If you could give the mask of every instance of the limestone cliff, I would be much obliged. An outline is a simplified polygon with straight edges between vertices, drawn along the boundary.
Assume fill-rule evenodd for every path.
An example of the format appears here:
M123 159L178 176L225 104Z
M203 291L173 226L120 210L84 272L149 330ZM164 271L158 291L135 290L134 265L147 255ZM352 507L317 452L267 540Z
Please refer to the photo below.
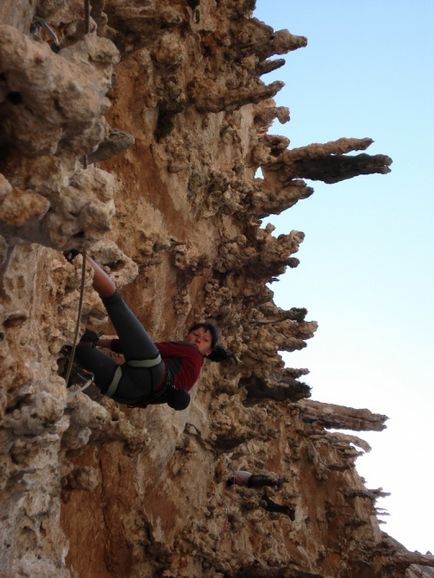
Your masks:
M306 45L306 38L275 30L253 18L254 0L5 0L0 6L0 194L1 342L0 437L1 531L0 576L7 578L251 577L397 578L414 576L434 559L408 552L379 529L375 502L382 489L367 489L355 468L356 456L370 448L356 435L330 432L330 428L358 431L383 429L386 417L362 410L311 402L309 387L301 380L308 370L285 368L279 352L301 349L317 328L304 309L281 310L267 284L299 261L294 257L304 236L299 230L274 238L272 226L261 228L262 217L283 211L314 192L302 179L318 179L330 183L362 174L389 171L390 159L385 155L349 154L369 147L371 139L345 139L292 150L284 137L267 134L273 120L289 121L288 110L272 100L282 83L266 84L260 77L285 61L271 58ZM224 343L237 355L234 364L206 367L189 410L177 413L167 407L128 409L100 396L66 388L57 364L62 346L73 341L80 282L80 258L70 265L61 253L68 248L86 249L111 271L129 303L156 339L181 338L192 320L213 319L222 327ZM285 477L283 488L265 494L246 489L224 489L232 467L274 472ZM86 275L81 327L107 328L104 311ZM291 505L296 516L287 516L276 505Z

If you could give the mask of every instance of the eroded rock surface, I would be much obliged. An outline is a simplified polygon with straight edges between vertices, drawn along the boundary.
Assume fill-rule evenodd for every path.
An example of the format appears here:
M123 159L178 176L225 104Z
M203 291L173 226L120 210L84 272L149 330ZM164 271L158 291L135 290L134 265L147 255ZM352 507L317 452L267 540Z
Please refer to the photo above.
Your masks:
M176 577L249 577L400 578L433 564L432 557L410 553L380 530L375 503L383 490L366 488L355 467L356 457L370 448L358 435L328 432L335 427L352 431L381 430L387 417L362 410L312 402L304 368L285 368L279 352L302 349L317 328L305 309L282 310L275 305L268 283L298 262L295 255L304 236L298 230L275 238L272 225L262 228L260 218L284 210L313 193L303 178L332 182L362 174L389 171L390 159L384 155L348 154L368 147L371 139L347 139L290 150L287 138L266 134L274 118L287 123L289 111L272 100L282 83L264 84L261 75L284 64L273 57L304 46L307 39L271 28L253 17L251 0L91 1L91 19L87 18L82 0L6 0L0 7L0 203L1 341L0 438L1 528L0 575L10 578L58 576L79 578ZM168 408L126 409L92 391L89 396L73 388L67 391L57 366L62 346L73 341L79 292L81 257L68 264L61 252L69 248L87 249L112 273L130 304L156 339L181 339L188 324L197 319L213 319L222 327L224 344L236 354L233 365L206 367L189 409L178 414ZM260 472L271 471L286 479L280 490L226 489L225 482L234 467ZM107 329L104 311L86 273L81 328ZM264 178L254 176L260 166Z

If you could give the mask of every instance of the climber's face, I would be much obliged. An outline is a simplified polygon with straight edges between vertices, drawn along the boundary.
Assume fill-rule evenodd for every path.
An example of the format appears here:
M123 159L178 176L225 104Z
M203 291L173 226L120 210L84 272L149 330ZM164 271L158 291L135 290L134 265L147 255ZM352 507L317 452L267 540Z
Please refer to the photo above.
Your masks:
M207 356L211 353L212 347L212 336L210 331L202 327L198 327L187 334L186 341L193 343L196 345L199 351L203 356Z

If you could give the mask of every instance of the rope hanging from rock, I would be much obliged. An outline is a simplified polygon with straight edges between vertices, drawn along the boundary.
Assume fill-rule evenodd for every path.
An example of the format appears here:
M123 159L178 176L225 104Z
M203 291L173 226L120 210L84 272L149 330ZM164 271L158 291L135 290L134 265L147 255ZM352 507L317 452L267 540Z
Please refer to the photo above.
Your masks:
M86 248L82 252L82 258L81 281L77 317L74 334L73 344L68 362L68 365L65 380L66 385L68 388L71 376L72 368L75 356L76 349L78 341L78 336L80 324L83 301L84 293L86 262ZM88 34L90 30L90 11L91 9L89 0L84 0L85 24L85 33ZM88 166L88 160L87 155L84 155L83 162L83 166L85 170Z
M90 0L84 0L85 23L85 34L88 34L90 31L90 15L91 11Z
M82 252L82 261L81 278L80 293L78 307L77 318L74 332L74 336L73 343L68 363L68 366L65 378L65 383L68 388L70 378L78 340L78 336L80 324L83 301L84 291L85 278L86 266L86 252L85 248Z

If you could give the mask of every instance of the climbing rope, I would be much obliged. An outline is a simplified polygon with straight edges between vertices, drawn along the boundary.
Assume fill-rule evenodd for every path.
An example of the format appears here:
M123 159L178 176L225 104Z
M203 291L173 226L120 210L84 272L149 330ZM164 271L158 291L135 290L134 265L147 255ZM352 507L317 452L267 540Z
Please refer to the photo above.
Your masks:
M231 531L231 527L229 519L230 511L226 502L224 505L224 516L223 531L220 536L220 539L225 535ZM231 474L229 478L230 480L232 477L233 483L230 488L229 493L233 501L235 494L234 489L235 491L235 477L236 471L233 465L229 463L228 469Z
M65 380L66 385L68 388L70 379L78 341L78 336L81 318L84 292L86 265L86 251L85 248L82 252L82 262L81 277L80 292L76 324L75 326L73 344L69 359ZM85 33L87 35L90 31L90 23L91 7L90 0L84 0L84 11ZM87 155L84 155L83 162L84 169L88 168L88 162ZM83 389L87 387L88 383L92 381L92 379L84 385Z
M74 334L73 344L68 363L68 366L65 378L66 386L68 387L75 355L78 340L78 336L80 324L83 301L85 280L86 264L86 251L85 248L82 252L82 260L81 279L80 292L77 317Z
M84 0L84 4L85 22L85 34L88 34L90 31L90 15L91 11L90 0Z
M66 371L65 382L67 387L69 386L69 382L71 375L78 339L84 292L85 277L86 255L86 251L85 248L82 252L82 260L81 279L80 292L77 317L74 334L73 344L68 363L67 372ZM85 19L86 33L89 33L90 21L90 4L89 0L85 0ZM84 169L87 169L88 165L88 158L85 154L82 160ZM85 389L92 379L85 383L83 389Z

